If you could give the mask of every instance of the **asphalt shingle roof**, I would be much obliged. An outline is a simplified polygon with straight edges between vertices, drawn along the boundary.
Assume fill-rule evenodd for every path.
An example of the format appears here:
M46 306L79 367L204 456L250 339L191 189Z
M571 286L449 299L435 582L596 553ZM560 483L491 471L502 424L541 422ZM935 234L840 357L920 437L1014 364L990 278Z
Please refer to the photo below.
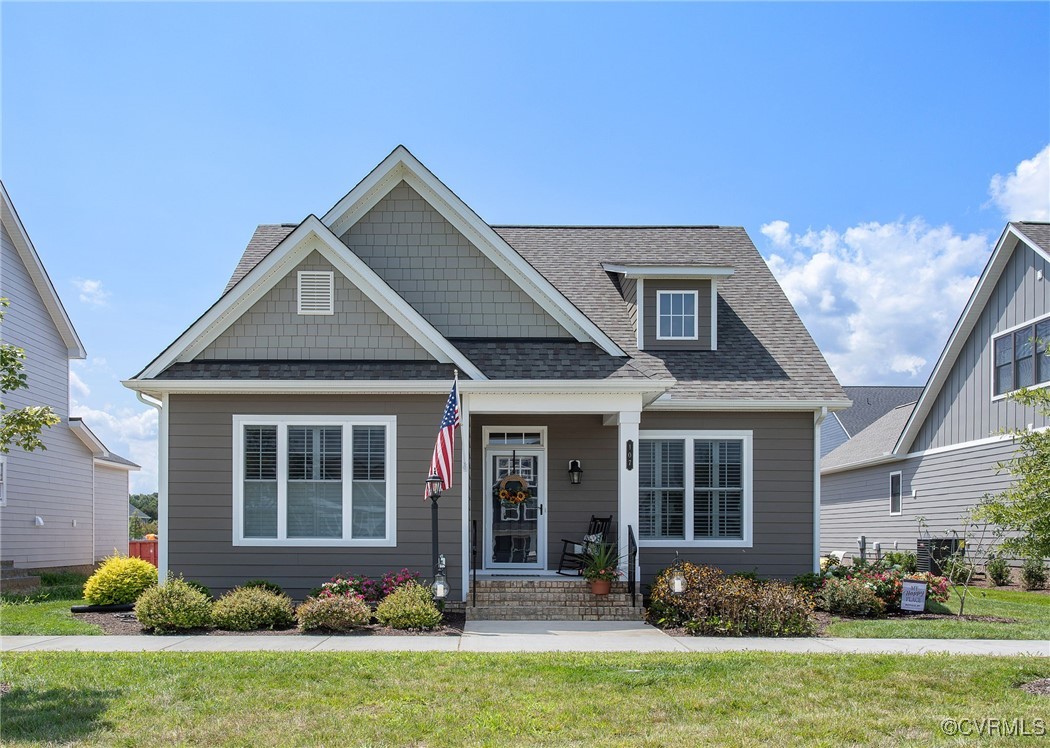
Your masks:
M865 461L887 455L892 451L906 424L914 408L914 403L910 403L891 410L858 434L829 453L821 461L821 470Z
M629 355L629 359L612 358L594 346L547 340L456 339L453 343L491 378L633 378L676 379L670 397L685 399L845 400L845 395L819 350L743 227L603 227L497 226L493 229ZM602 263L732 267L735 274L718 282L718 351L638 351L634 328L615 276L603 270ZM269 368L220 368L217 362L194 362L198 367L175 363L160 378L200 378L247 377L250 370L262 377L290 378L289 362L269 362ZM259 225L228 284L227 292L295 228L292 224ZM336 378L339 364L347 365L347 375L368 370L352 362L328 362L320 369L317 362L306 362L294 372L320 378ZM415 378L428 378L432 372L407 370ZM381 374L388 369L376 369L368 374Z
M1014 222L1021 232L1035 243L1045 252L1050 252L1050 223L1040 222Z
M848 386L844 388L847 397L854 403L851 407L835 414L849 436L855 436L891 410L902 405L916 402L923 391L923 386Z

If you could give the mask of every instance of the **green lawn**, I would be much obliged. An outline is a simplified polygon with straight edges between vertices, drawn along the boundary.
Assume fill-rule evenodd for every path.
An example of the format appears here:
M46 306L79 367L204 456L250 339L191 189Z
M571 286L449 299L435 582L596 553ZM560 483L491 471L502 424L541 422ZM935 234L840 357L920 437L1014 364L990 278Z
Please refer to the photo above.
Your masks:
M102 630L99 626L75 619L70 612L70 605L86 603L82 600L47 600L42 602L14 603L0 600L0 635L27 635L102 634Z
M1016 619L1017 623L999 623L948 619L914 620L903 618L860 620L834 620L825 633L830 636L870 638L939 638L1008 639L1050 639L1050 595L1010 590L978 588L970 590L964 612L968 615L991 616ZM936 612L958 613L958 601L954 594L947 607L934 605Z
M4 655L1 679L10 682L13 690L2 698L0 737L5 745L72 744L84 745L523 746L796 745L916 745L972 743L941 733L942 720L988 717L1050 724L1050 699L1029 695L1015 686L1050 674L1050 661L1034 658L796 655L733 653L717 655L564 654L500 655L437 653L152 653L148 654L18 653Z

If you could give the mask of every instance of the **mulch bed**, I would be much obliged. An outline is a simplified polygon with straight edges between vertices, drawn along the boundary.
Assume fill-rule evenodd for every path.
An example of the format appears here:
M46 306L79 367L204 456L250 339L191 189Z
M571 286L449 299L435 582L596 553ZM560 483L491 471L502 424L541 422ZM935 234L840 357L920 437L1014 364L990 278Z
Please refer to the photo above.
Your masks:
M309 633L317 635L360 636L461 636L466 617L460 613L447 613L441 625L431 630L401 630L374 624L349 632L328 632L318 631ZM106 635L140 635L149 634L138 622L132 613L121 613L74 613L73 618L100 626ZM296 628L281 630L261 630L249 632L234 632L208 629L183 632L187 634L207 636L255 635L274 636L292 636L301 634Z
M1029 693L1035 695L1050 696L1050 678L1044 678L1020 685L1020 688Z

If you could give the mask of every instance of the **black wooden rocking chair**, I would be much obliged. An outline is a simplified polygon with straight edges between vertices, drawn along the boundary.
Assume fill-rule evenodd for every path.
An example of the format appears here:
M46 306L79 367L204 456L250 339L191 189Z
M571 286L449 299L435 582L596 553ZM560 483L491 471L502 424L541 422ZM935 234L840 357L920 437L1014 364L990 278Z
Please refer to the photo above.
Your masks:
M613 516L599 517L592 515L585 536L576 540L563 539L563 549L557 573L568 576L577 576L581 574L586 564L588 548L591 544L609 543Z

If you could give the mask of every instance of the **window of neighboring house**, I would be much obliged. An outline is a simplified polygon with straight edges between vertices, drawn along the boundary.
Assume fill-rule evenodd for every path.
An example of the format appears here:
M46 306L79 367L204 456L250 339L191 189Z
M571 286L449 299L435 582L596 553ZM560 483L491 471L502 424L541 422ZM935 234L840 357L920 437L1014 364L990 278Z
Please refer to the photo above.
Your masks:
M7 474L7 456L0 456L0 506L5 506L7 498L6 494Z
M334 273L330 271L298 271L298 315L334 315Z
M895 472L890 474L890 514L895 515L901 514L902 508L902 472Z
M395 418L389 417L298 416L272 417L235 416L234 543L240 545L394 545L394 514L396 507L395 454Z
M1029 387L1050 382L1050 359L1047 355L1047 344L1050 339L1050 319L1044 319L997 337L993 340L994 356L994 395L999 396L1024 387Z
M657 291L657 340L698 340L697 328L698 296L698 291Z
M683 545L745 547L751 546L751 432L642 432L639 443L639 495L640 501L639 538L643 545Z

